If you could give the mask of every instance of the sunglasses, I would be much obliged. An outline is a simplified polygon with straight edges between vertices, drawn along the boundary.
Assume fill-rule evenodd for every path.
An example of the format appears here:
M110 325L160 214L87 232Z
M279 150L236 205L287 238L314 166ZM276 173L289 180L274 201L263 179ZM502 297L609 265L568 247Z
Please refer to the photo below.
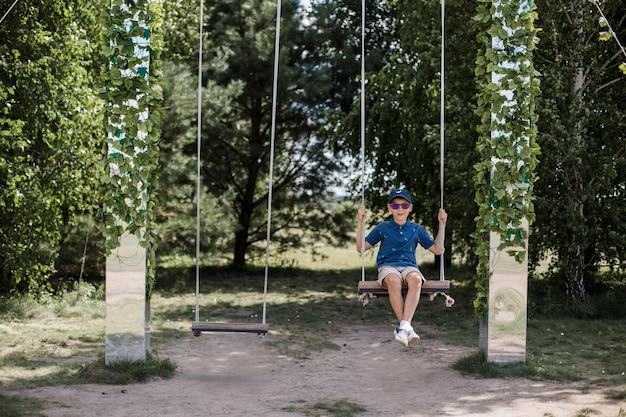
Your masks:
M393 210L397 210L401 208L407 210L405 209L409 209L410 205L410 203L406 202L408 203L391 203L390 206Z

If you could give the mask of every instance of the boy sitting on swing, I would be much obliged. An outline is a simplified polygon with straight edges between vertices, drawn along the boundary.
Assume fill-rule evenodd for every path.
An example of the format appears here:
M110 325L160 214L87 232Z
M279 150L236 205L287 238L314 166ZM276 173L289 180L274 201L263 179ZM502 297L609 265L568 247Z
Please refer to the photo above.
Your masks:
M394 333L395 340L406 347L420 339L411 324L414 315L421 295L422 284L425 280L418 267L415 254L418 244L436 255L440 255L444 252L443 243L447 218L447 213L441 207L438 214L439 230L434 240L422 226L407 219L414 208L408 191L404 189L398 189L391 192L388 203L387 208L393 218L378 224L365 238L363 247L363 237L364 219L367 213L366 206L361 206L358 210L358 220L356 242L357 252L366 251L380 242L381 244L377 255L378 279L379 284L387 289L392 308L397 318L400 322ZM406 298L402 299L402 286L407 287Z

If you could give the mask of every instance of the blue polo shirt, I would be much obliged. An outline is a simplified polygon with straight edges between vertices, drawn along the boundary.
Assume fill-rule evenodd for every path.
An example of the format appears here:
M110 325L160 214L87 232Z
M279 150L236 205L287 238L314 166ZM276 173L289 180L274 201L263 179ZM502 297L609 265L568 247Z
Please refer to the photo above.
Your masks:
M387 221L380 223L369 233L365 239L370 245L374 246L380 242L381 244L377 256L377 265L379 268L386 265L403 266L417 266L416 258L415 254L418 244L427 249L434 245L434 240L422 226L409 220L403 225L399 225L392 219Z

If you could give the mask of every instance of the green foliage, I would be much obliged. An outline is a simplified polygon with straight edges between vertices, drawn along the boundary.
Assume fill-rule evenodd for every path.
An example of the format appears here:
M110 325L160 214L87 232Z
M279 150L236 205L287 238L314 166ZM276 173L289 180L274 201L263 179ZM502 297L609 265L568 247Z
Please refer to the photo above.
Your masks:
M603 41L607 41L611 39L614 39L617 45L626 59L626 50L621 43L619 38L606 17L602 8L598 0L587 0L594 4L600 14L599 25L602 29L608 29L599 33L599 39ZM622 62L618 67L621 72L626 76L626 62Z
M324 234L318 232L328 225L329 213L326 209L337 166L326 140L315 134L324 121L319 118L319 107L323 101L319 78L326 72L323 56L318 53L316 38L309 38L300 21L296 2L287 2L282 6L280 64L276 106L277 112L274 147L271 147L273 74L276 2L247 0L240 2L220 2L207 4L206 24L211 31L204 44L203 103L201 158L201 174L203 186L210 195L225 202L236 223L232 248L232 263L242 267L266 239L270 170L270 160L273 154L271 225L272 242L281 248L306 244L312 236L327 236L334 232L332 228ZM287 233L296 229L300 233Z
M228 258L237 265L257 260L266 239L270 144L273 66L274 61L275 1L245 2L208 4L205 11L206 25L211 31L205 31L203 61L201 164L201 247L203 259ZM334 174L341 165L328 150L327 139L317 137L317 130L322 122L319 113L331 84L322 82L328 67L320 63L327 58L319 52L321 43L314 32L302 29L295 1L283 5L276 134L272 198L272 241L279 251L308 244L314 239L330 240L347 239L346 222L337 218L337 202L333 201L328 189L335 181ZM159 223L158 242L172 257L189 249L195 241L195 201L189 197L195 194L197 143L197 16L187 12L198 8L198 3L186 0L167 3L164 30L167 34L164 66L168 79L164 88L166 116L163 120L162 149L163 182L160 197L164 203L157 211Z
M480 162L474 165L475 198L479 211L473 236L476 241L475 252L478 259L476 286L477 294L474 304L477 317L483 317L487 310L487 286L490 273L489 262L490 258L489 249L490 232L500 235L501 244L498 250L507 252L521 263L526 257L526 242L528 237L524 220L530 223L534 220L533 191L539 146L536 141L537 131L537 116L535 112L535 99L539 94L539 82L534 68L532 55L538 40L534 21L537 17L534 2L503 2L494 5L491 1L480 1L474 20L483 24L478 36L481 46L477 57L475 74L480 91L476 113L482 118L477 128L480 136L476 146Z
M440 204L440 90L441 22L440 9L427 1L377 1L367 6L365 48L366 89L365 94L365 152L367 171L366 178L361 177L360 106L359 78L360 32L361 17L356 3L339 1L315 6L315 30L328 40L324 42L333 80L337 80L329 95L328 123L322 132L332 138L333 150L349 153L352 158L346 174L353 194L359 195L364 181L367 204L374 210L385 205L389 189L402 184L414 192L414 219L432 230L437 228L436 214ZM452 2L446 5L446 20L445 119L445 207L449 215L446 242L446 260L450 263L452 256L471 257L471 233L476 210L473 204L473 185L463 173L470 172L477 158L475 150L476 136L469 127L479 123L474 111L475 86L467 83L474 71L473 59L477 46L474 40L476 28L471 19L474 3ZM334 28L334 22L343 22L341 27Z
M446 232L446 264L451 265L453 256L473 261L471 233L474 229L473 220L477 214L477 208L473 202L473 184L464 173L471 172L473 164L479 159L475 148L477 134L471 127L480 123L475 111L476 84L466 82L473 77L475 51L479 48L476 40L477 26L472 17L475 6L474 2L446 2L444 43L445 47L444 92L441 91L441 10L427 1L415 2L407 0L399 2L399 35L403 49L411 54L412 62L403 62L400 71L405 87L401 94L400 118L405 121L400 138L389 138L397 143L398 183L404 184L416 194L414 214L420 222L435 232L437 227L436 214L442 200L449 217ZM442 93L444 101L443 117L444 174L443 196L440 183L441 107ZM380 194L386 195L381 188Z
M538 24L545 34L537 54L537 69L543 74L542 95L537 101L539 134L538 139L542 147L542 159L537 171L542 180L537 182L535 189L536 222L533 231L530 255L531 265L538 265L541 259L546 266L545 279L562 284L557 287L573 304L586 303L590 292L595 286L596 271L603 265L615 270L624 263L626 251L626 223L623 216L626 211L624 190L626 163L623 126L626 122L624 107L625 78L615 70L620 61L620 54L596 37L598 16L590 3L562 1L557 4L538 1L538 7L544 11L539 14ZM621 0L603 4L606 19L613 21L623 19L626 3ZM623 25L615 28L622 39L626 34Z
M161 1L144 0L126 3L122 0L115 0L100 13L102 22L111 42L101 49L108 61L102 72L102 81L104 85L101 95L108 104L106 109L107 157L104 161L100 178L100 197L104 203L103 213L105 225L104 230L106 254L119 246L119 239L125 233L137 235L141 246L147 248L147 272L150 282L154 280L155 256L153 248L155 242L154 223L159 167L159 147L161 115L160 105L163 95L160 83L161 73L160 55L162 48L160 29L162 18ZM148 298L150 294L150 283L147 289Z
M199 36L200 2L196 0L168 0L163 3L163 23L162 28L164 47L162 53L165 68L168 62L189 64L192 68L189 69L197 74L197 66L199 42ZM206 34L206 27L204 30Z
M52 282L54 287L61 289L74 283L74 281L95 280L105 275L104 240L99 221L92 213L78 215L74 224L64 226L61 230L61 239L56 266L57 271Z
M64 318L90 317L95 318L103 315L101 310L104 303L104 286L87 283L76 284L72 287L58 292L54 295L40 296L36 299L29 295L15 296L10 298L0 297L0 318L6 321L44 320L52 315Z
M163 83L164 99L163 106L165 110L161 125L162 129L159 160L160 171L159 205L155 207L156 213L155 233L156 237L156 249L159 259L191 256L195 256L197 213L197 163L197 104L197 74L191 74L192 69L187 63L165 61ZM229 208L230 202L236 193L229 191L220 196L212 196L203 185L200 189L200 244L203 263L215 262L229 252L232 245L232 238L236 225L236 220ZM207 118L224 117L231 107L229 98L239 89L210 87L206 98L211 104L203 112Z
M92 73L98 58L97 46L101 38L95 29L94 20L96 13L94 4L75 1L51 1L40 4L18 3L0 26L0 37L4 40L0 46L0 158L0 257L0 288L4 291L28 291L37 292L52 289L48 281L55 271L55 263L62 237L61 230L74 224L77 213L93 211L97 159L101 143L99 131L102 105L94 93L95 83Z
M556 274L532 276L530 281L528 310L530 316L541 316L546 315L562 317L572 317L592 319L611 319L624 316L623 301L626 296L626 277L623 271L598 271L589 277L593 284L584 302L577 300L572 300L565 297L559 297L559 294L563 294L564 280ZM543 302L547 299L552 301L548 303Z
M134 68L133 45L102 40L102 26L95 24L100 7L108 36L147 36L141 25L127 29L108 12L111 4L53 0L37 6L19 2L0 27L0 218L1 290L53 289L58 284L49 277L61 275L60 289L81 273L82 250L88 237L87 270L92 277L102 271L102 236L94 230L94 206L106 195L137 234L145 229L152 271L156 249L173 259L190 255L195 240L195 162L198 4L191 0L151 3L148 19L154 18L150 69ZM597 14L598 1L578 1L539 2L538 26L546 33L532 63L544 75L536 109L543 155L536 176L529 179L533 189L536 219L530 248L531 264L550 257L547 280L553 293L595 289L599 265L617 268L626 253L624 210L623 77L619 71L625 64L613 41L601 42L597 24L615 40L624 39L623 0L605 2ZM340 205L325 193L339 171L360 191L360 167L346 165L346 155L359 153L360 15L356 1L316 3L305 27L291 2L284 8L279 93L276 189L272 223L276 246L284 249L330 238L336 243L350 235L350 205ZM211 4L207 8L203 101L202 261L225 259L239 238L238 253L255 262L265 238L268 169L269 85L272 76L275 3L266 1ZM416 200L416 220L432 226L438 202L439 98L439 10L424 0L369 3L366 18L367 121L368 201L378 207L391 185L404 184L420 195ZM506 223L519 209L514 202L526 198L522 189L490 191L488 164L477 165L484 212L479 214L466 173L492 149L501 159L530 157L525 153L510 155L512 147L506 141L476 146L475 85L466 83L474 70L477 26L487 34L502 34L487 11L472 21L473 2L453 2L446 5L446 208L450 215L446 252L472 260L470 231L477 228L473 220L491 225L495 214L503 218L496 227L514 241L527 238ZM125 99L118 92L136 93L147 90L140 104L150 107L149 118L144 121L138 109L126 108L128 120L139 120L115 141L116 129L109 139L126 152L110 153L100 125L121 116L116 113L104 120L103 103L112 108ZM102 50L122 57L108 62L104 78L121 89L103 90L107 104L95 98L94 68L101 64ZM598 315L595 298L566 305L581 314ZM498 184L527 179L523 171L497 169ZM522 25L510 41L527 47L536 34ZM169 85L159 91L161 49ZM130 152L151 144L148 151L132 155L145 169L129 165ZM122 231L108 214L105 228L112 237ZM524 80L505 79L526 100ZM110 176L110 162L121 163L119 179ZM523 119L524 108L508 113L512 119ZM487 224L482 234L476 230L476 241L487 241ZM478 246L475 256L487 257L486 246ZM148 138L137 138L143 128L152 131ZM106 183L102 194L97 193L99 177ZM130 186L139 178L145 193ZM125 78L126 65L138 74ZM110 154L99 168L102 151ZM164 129L160 143L157 138L159 124ZM489 52L480 66L496 56ZM250 220L246 236L241 225ZM479 290L478 305L487 292ZM146 1L130 5L142 9Z

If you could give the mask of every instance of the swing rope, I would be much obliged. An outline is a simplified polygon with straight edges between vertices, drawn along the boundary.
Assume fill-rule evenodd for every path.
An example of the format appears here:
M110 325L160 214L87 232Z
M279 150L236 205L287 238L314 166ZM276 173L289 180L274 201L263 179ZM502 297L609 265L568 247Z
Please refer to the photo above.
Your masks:
M441 0L441 38L440 71L440 179L440 207L444 208L444 199L445 177L444 169L445 165L445 78L444 74L445 66L445 0ZM365 160L366 156L365 151L365 23L366 13L365 0L362 0L361 41L361 89L360 93L361 113L361 165L362 163L361 184L362 189L361 202L363 206L365 203L365 185L366 177ZM361 250L362 265L361 266L361 280L365 282L365 234L364 232L365 220L363 220L362 229L363 227ZM444 252L440 256L440 281L445 281ZM445 233L444 235L444 248L445 246Z
M271 236L271 215L273 191L273 176L274 154L276 130L277 98L277 88L279 68L280 44L281 0L277 0L277 5L275 39L274 64L274 73L272 99L272 117L271 124L270 147L269 180L269 184L267 214L267 227L266 244L265 265L264 288L262 323L266 323L267 290L269 271L269 255Z
M361 67L360 90L360 114L361 154L361 167L362 171L361 175L362 179L361 184L362 188L361 193L361 205L365 205L365 183L366 177L365 154L365 99L365 29L366 9L365 0L362 0L362 6L361 11L362 15L361 24ZM365 219L364 217L360 226L363 230L361 242L361 277L362 281L366 281L365 272Z
M202 118L202 77L203 55L203 0L200 2L199 25L198 83L197 106L197 159L196 210L196 297L194 333L204 330L211 331L225 331L244 332L251 331L261 333L266 332L267 298L269 271L269 256L271 237L271 215L273 191L273 173L276 130L277 100L278 75L279 71L280 39L281 1L277 0L276 26L274 60L273 71L274 75L272 91L272 110L271 123L268 197L267 214L267 230L265 254L265 263L262 314L262 325L248 324L237 324L217 323L209 325L201 325L199 316L200 268L201 190L201 148L202 140L201 136Z
M195 317L195 322L199 322L199 292L200 270L200 236L201 194L201 149L202 101L202 75L203 53L203 0L200 0L199 29L199 42L198 65L197 117L197 167L196 190L196 294Z
M13 8L18 2L18 0L15 0L11 6L8 9L5 13L0 19L0 24L1 24L11 11Z
M445 0L441 0L441 44L440 79L440 207L444 208L444 173L445 151L444 147L445 143L445 78L444 74L445 66ZM442 252L440 256L440 280L445 281L444 259L445 247L445 230L442 242Z

